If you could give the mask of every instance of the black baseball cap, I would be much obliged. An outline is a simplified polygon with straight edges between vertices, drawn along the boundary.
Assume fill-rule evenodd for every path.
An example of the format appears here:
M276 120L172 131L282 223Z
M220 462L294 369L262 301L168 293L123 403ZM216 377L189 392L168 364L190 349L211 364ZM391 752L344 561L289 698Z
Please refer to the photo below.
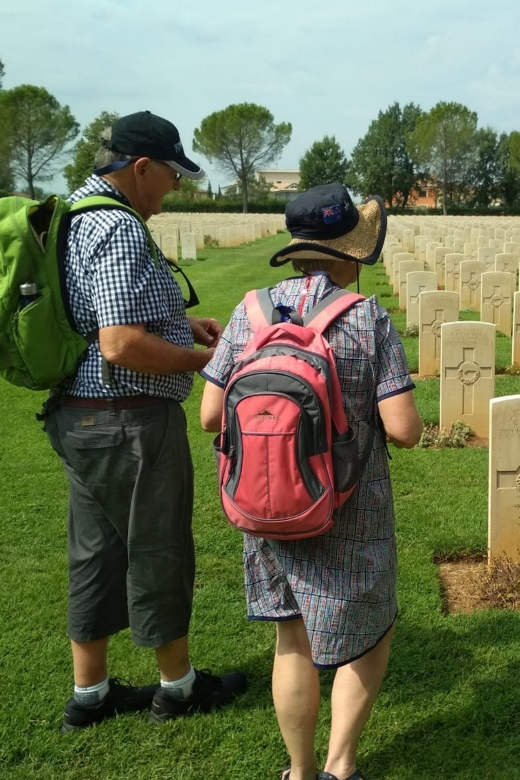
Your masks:
M177 171L191 179L202 179L205 175L205 171L185 155L178 130L171 122L148 111L141 111L120 118L112 126L110 140L103 139L102 144L113 151L134 156L147 157L164 162Z

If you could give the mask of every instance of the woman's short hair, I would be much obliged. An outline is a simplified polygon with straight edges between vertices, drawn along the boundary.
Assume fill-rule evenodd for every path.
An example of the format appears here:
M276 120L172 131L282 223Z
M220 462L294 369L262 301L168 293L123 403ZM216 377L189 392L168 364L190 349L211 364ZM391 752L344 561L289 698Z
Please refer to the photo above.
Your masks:
M350 262L346 260L327 259L325 257L317 259L306 259L302 257L301 259L294 258L291 261L293 267L296 272L300 272L306 274L318 271L322 271L328 273L333 273L339 263Z

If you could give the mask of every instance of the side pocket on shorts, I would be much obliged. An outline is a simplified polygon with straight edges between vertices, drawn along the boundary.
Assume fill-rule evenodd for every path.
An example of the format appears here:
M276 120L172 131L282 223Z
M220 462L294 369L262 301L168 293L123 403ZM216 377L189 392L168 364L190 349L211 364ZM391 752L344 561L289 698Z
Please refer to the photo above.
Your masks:
M90 429L68 431L66 435L67 441L71 446L78 450L87 449L97 449L113 447L120 445L124 439L124 434L121 426L96 426Z
M115 422L81 429L67 430L63 440L63 446L67 462L82 482L89 487L96 499L105 504L109 501L108 496L119 491L121 495L127 495L125 486L134 482L137 471L137 460L130 450L123 428ZM97 494L101 486L104 494Z

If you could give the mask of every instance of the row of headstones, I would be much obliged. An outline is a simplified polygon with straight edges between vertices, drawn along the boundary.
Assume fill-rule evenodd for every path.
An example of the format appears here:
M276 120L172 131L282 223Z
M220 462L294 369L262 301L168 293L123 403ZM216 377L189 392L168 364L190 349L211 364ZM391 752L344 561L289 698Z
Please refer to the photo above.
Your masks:
M400 252L400 245L385 243L383 255L386 269L394 289L399 295L399 307L407 312L407 325L417 324L419 297L420 292L435 290L443 284L445 290L457 292L460 296L460 308L465 309L469 308L481 313L482 321L494 323L500 331L510 336L512 327L511 312L514 294L517 288L517 272L520 261L520 256L506 253L486 257L486 261L468 259L466 255L459 253L448 253L445 247L428 248L426 255L426 263L421 259L416 259L415 254Z
M506 554L514 560L520 560L520 395L495 398L495 359L496 327L491 323L454 321L436 323L437 333L434 338L440 342L439 372L440 378L440 428L449 430L452 424L461 421L470 427L478 437L488 438L490 451L489 463L488 540L490 558ZM432 292L433 296L456 296L456 293ZM520 305L520 291L517 295Z
M421 236L431 241L439 241L450 247L455 251L460 251L463 243L473 242L480 246L484 246L486 241L496 242L499 251L505 251L500 248L500 242L520 242L520 218L468 217L461 218L449 217L392 216L388 217L388 233L395 236L403 247L403 251L415 251L416 237Z
M458 290L451 290L446 286L445 292L454 292L457 296L459 310L469 309L480 313L481 322L490 322L506 335L511 336L517 322L516 314L512 310L516 296L516 276L508 272L488 272L475 268L474 261L462 261ZM399 295L399 307L407 312L407 327L419 324L419 315L420 297L423 292L437 291L437 278L434 273L417 270L416 261L404 261L400 264L398 285Z
M479 436L489 437L488 546L490 559L505 555L520 562L520 395L494 398L494 378L496 325L485 322L458 322L460 307L476 308L480 296L475 292L488 282L482 275L490 272L490 268L471 268L464 259L455 258L460 264L458 281L449 264L441 269L439 260L428 276L429 285L436 281L433 290L421 289L420 275L427 259L423 257L423 268L409 273L399 264L397 273L401 274L397 289L402 290L402 273L406 275L406 299L405 304L412 303L418 306L419 330L419 373L425 375L438 372L440 377L440 426L445 429L458 420L465 421ZM520 364L520 292L515 292L518 259L513 257L513 268L498 270L511 274L494 292L496 305L501 297L514 297L513 363ZM520 242L520 232L497 227L495 236L490 235L491 229L487 228L488 246L478 246L476 259L489 264L491 253L516 255L516 246L503 246L504 239ZM447 240L447 225L435 226L437 234L429 233L429 242L423 242L424 250L432 238L445 240L440 257L452 254L463 254L471 260L470 252L474 247L464 246ZM482 240L481 228L470 228L466 226L448 230L465 243ZM413 259L421 259L420 251L403 231L395 253L405 250L413 254ZM473 299L462 298L466 284L479 277L479 284L472 283ZM441 283L447 287L445 292L435 290ZM430 253L437 248L429 245Z
M478 275L484 272L494 271L512 273L515 278L515 284L520 261L520 252L495 253L494 250L481 249L476 259L463 253L452 253L445 247L435 246L426 250L424 258L411 253L401 251L400 245L385 242L383 253L385 267L395 289L398 289L400 263L405 261L417 263L408 270L426 270L435 274L437 278L437 284L446 288L458 290L460 283L461 263L471 262L476 265L464 267L468 275L474 274Z
M218 215L215 222L215 214L210 221L204 220L184 219L180 221L168 219L171 215L162 213L158 218L152 218L149 225L153 238L167 258L175 261L179 259L179 249L183 259L197 259L197 250L204 248L208 240L222 247L235 247L250 243L270 235L275 235L280 229L280 215L266 215L267 217L237 220L235 215Z

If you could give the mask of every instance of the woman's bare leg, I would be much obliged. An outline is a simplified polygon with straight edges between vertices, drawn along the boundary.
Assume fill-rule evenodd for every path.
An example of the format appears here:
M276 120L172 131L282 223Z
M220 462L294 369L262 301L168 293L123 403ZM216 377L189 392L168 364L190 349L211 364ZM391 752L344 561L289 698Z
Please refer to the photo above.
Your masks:
M303 619L294 620L277 623L277 644L273 667L272 687L274 704L280 730L288 751L291 763L290 780L315 780L317 771L314 747L314 740L320 697L319 673L312 663L311 650Z
M381 687L388 664L393 626L374 648L358 659L338 669L334 681L331 698L332 720L328 754L324 770L343 780L350 777L356 771L356 753L359 739Z

